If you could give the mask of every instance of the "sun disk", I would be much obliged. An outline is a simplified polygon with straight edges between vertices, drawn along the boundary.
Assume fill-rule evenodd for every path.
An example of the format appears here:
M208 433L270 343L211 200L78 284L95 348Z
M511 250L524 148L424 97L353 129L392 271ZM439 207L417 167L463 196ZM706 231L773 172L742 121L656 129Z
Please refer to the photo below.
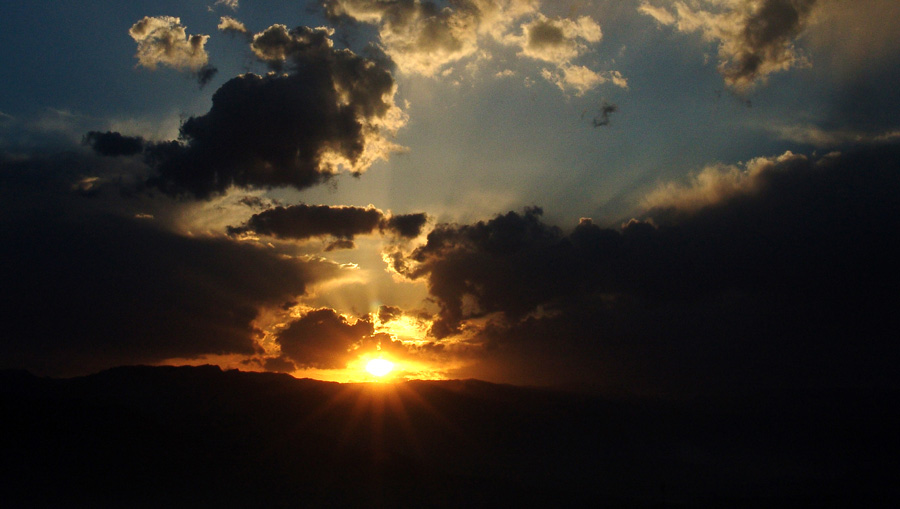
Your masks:
M377 358L370 361L366 364L366 371L375 376L382 377L390 373L394 366L394 364L386 359Z

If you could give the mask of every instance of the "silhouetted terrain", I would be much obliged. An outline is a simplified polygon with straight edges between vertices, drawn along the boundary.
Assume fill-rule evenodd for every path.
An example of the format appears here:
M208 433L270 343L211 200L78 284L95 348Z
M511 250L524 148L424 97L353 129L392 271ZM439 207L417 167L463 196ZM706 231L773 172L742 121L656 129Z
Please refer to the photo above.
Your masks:
M128 367L73 379L47 379L16 371L0 372L2 495L3 506L122 506L394 507L551 506L639 507L770 506L777 501L795 507L848 506L893 506L900 498L900 471L892 441L900 425L894 393L817 392L741 395L676 402L608 399L474 381L409 382L392 385L345 385L298 379L285 375L223 371L215 367Z

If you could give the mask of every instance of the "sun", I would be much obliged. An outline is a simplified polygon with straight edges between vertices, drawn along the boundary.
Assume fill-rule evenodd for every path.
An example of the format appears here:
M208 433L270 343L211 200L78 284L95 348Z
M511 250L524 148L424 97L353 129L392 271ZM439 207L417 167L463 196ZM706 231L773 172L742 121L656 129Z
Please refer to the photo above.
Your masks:
M369 361L366 365L366 371L377 377L382 377L390 373L394 367L394 363L382 358L377 358Z

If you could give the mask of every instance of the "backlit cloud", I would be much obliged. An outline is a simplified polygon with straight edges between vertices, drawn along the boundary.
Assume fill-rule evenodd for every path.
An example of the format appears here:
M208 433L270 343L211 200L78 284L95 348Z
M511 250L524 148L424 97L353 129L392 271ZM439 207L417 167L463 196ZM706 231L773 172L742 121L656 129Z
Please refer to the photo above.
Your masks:
M740 166L730 165L715 165L707 167L691 176L688 184L670 183L662 185L647 195L642 202L647 209L664 209L683 212L694 212L702 208L717 205L740 196L760 192L776 171L788 171L797 166L809 166L809 159L803 155L788 152L775 158L764 157L756 158Z
M483 347L481 368L520 382L541 371L546 378L600 384L624 383L632 390L664 391L703 385L767 385L801 379L809 383L880 383L897 360L892 337L882 326L892 302L888 295L900 282L893 260L900 255L900 244L889 233L900 227L895 169L900 153L895 144L815 159L792 153L752 160L742 166L709 168L684 185L666 185L648 197L646 215L618 229L603 228L584 218L570 234L542 222L540 209L512 212L472 224L438 224L425 243L392 265L407 278L424 280L440 309L430 333L438 338L458 336Z
M491 44L519 49L520 56L554 64L558 70L547 78L563 87L581 93L608 80L597 71L573 64L572 60L586 53L591 45L598 43L602 37L600 25L587 15L576 19L550 18L540 12L540 3L535 0L462 0L445 7L429 1L389 2L373 0L327 0L325 4L327 14L333 19L349 18L378 26L380 42L386 54L394 61L401 72L429 76L441 75L451 71L453 65L472 58L490 58Z
M327 0L325 4L327 14L333 19L344 16L363 22L378 25L381 44L402 72L433 76L445 67L467 57L474 55L479 48L479 37L483 35L500 35L507 31L513 19L536 11L536 2L525 0L466 0L449 7L441 7L431 1L387 2L372 0Z
M900 15L900 4L892 0L869 0L853 2L838 0L819 0L817 8L811 13L812 17L808 33L810 46L821 51L822 59L830 59L831 69L851 78L861 72L874 70L897 61L896 42L900 36L900 27L894 22Z
M155 144L148 149L147 156L160 175L150 183L172 194L189 193L202 198L221 193L232 185L249 188L291 187L302 189L325 181L343 169L359 175L380 159L387 159L391 153L402 149L387 138L406 123L406 116L394 103L396 88L393 78L386 69L347 50L334 50L329 30L301 27L291 30L276 24L253 38L252 49L257 56L274 68L287 71L265 75L245 74L229 80L213 95L211 110L204 115L190 118L181 126L181 140Z
M388 334L376 333L373 322L367 318L352 321L331 309L323 308L309 311L299 318L291 322L277 334L276 341L281 350L280 360L289 362L299 368L338 369L346 367L347 363L359 357L361 353L403 348L398 342L393 341Z
M334 45L329 37L334 33L333 29L321 27L317 28L299 27L291 31L284 25L277 24L272 26L260 33L254 35L251 44L251 49L259 59L280 70L287 59L292 58L303 58L305 53L312 53L322 51L328 51Z
M83 143L90 146L97 153L105 156L134 155L142 153L145 147L145 140L139 137L135 137L125 136L117 132L105 132L91 131L86 134L83 139Z
M372 206L364 207L333 206L300 204L287 207L278 207L255 214L242 226L228 228L231 234L238 235L250 232L282 239L303 240L314 238L333 237L338 241L330 246L329 250L354 247L353 240L356 235L372 234L377 230L407 238L413 238L419 235L427 220L426 214L413 214L392 216Z
M695 0L667 2L663 5L644 1L638 10L664 25L674 26L680 32L700 32L703 38L718 45L719 69L728 85L738 90L746 90L758 83L764 82L771 73L810 65L808 59L796 49L795 42L808 25L816 0Z
M233 10L237 10L239 6L239 0L216 0L215 5L222 5Z
M612 71L601 73L596 72L586 67L572 64L564 64L555 70L545 69L542 70L542 76L549 81L556 84L563 91L573 90L576 95L582 95L599 85L607 82L611 82L617 86L627 89L628 85L627 80L617 71Z
M230 16L222 16L217 27L220 31L228 33L236 33L247 34L249 32L245 25L240 21Z
M900 140L900 128L881 132L864 132L847 129L826 130L814 125L806 124L800 125L771 125L766 128L781 139L822 148L837 147L844 145L888 143Z
M136 56L140 65L152 70L161 64L180 70L198 71L208 64L208 56L205 46L209 39L209 35L187 35L185 27L181 24L179 17L161 16L154 17L148 16L135 23L129 30L129 35L139 44Z
M602 37L601 27L592 19L586 16L581 17L576 20L564 19L551 19L539 13L532 21L522 25L523 35L519 40L522 55L543 61L560 64L567 63L587 50L586 43L598 43Z
M254 355L260 351L256 321L262 309L279 307L305 294L313 284L339 277L341 266L322 260L287 257L267 249L221 237L189 236L168 229L163 219L142 211L149 203L119 197L124 187L105 192L105 185L115 177L84 177L105 168L131 172L132 159L111 160L71 153L65 156L34 156L14 160L0 159L0 232L6 241L0 248L0 276L7 296L0 312L4 325L4 339L0 344L0 352L4 365L16 365L43 373L66 374L84 373L121 364L154 363L173 358L194 358L205 355Z

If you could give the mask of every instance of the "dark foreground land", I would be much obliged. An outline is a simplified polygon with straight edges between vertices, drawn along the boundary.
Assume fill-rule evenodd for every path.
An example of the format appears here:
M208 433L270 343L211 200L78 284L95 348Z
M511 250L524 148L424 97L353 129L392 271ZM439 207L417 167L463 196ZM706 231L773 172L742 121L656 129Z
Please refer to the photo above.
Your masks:
M217 368L132 367L115 369L77 379L46 379L15 371L0 372L1 463L0 498L4 507L162 507L183 506L196 507L510 507L548 505L552 507L722 507L896 507L900 497L900 472L893 440L900 426L896 393L840 391L741 395L685 401L613 400L473 381L409 382L392 385L344 385L297 379L284 375L222 371Z

